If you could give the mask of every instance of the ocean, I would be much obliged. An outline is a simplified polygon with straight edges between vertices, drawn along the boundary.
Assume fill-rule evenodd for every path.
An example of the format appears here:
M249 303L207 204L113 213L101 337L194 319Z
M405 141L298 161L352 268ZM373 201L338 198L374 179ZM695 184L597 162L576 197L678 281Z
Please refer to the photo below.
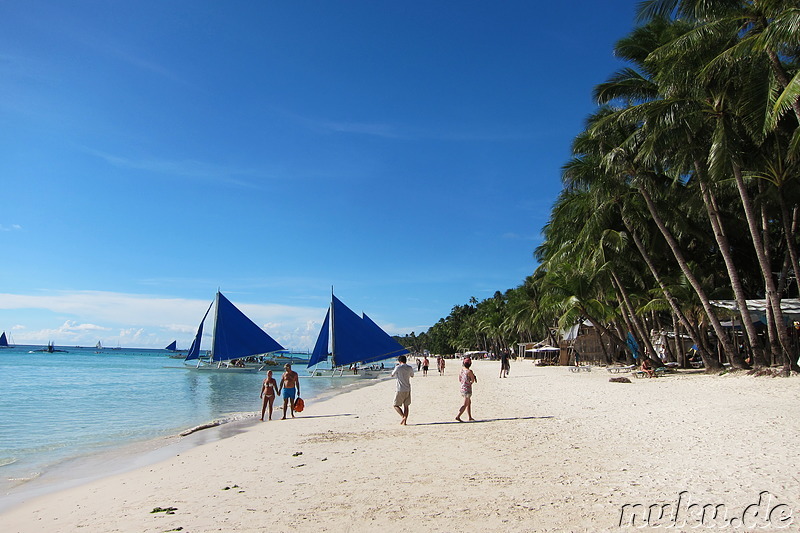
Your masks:
M215 420L253 419L253 414L261 410L260 389L266 372L197 372L185 368L182 360L169 358L166 350L60 347L65 353L28 353L42 346L19 346L0 350L0 494L5 494L67 463L137 443L177 434L184 430ZM296 369L301 376L301 396L308 402L330 396L350 387L365 385L374 380L353 379L308 378L302 366ZM273 418L280 418L282 402L277 398ZM273 372L277 381L281 372Z

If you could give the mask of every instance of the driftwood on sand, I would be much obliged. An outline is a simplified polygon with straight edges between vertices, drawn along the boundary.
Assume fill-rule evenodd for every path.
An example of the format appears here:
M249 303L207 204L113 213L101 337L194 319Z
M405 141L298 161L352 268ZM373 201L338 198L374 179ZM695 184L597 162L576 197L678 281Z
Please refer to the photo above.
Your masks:
M180 436L184 437L196 432L202 430L218 426L222 423L219 421L213 421L203 424L202 424L186 430L180 433Z

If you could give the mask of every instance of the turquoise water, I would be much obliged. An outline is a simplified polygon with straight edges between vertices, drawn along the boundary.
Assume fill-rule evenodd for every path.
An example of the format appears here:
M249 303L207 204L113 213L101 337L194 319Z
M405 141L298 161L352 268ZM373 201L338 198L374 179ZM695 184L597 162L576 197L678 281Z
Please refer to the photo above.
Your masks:
M178 433L185 429L218 419L250 417L262 407L259 395L265 372L235 373L187 370L180 359L170 359L164 350L105 349L98 353L92 348L62 348L69 353L28 353L39 346L22 346L0 350L0 490L4 491L36 477L67 460L92 454L96 451ZM303 369L299 368L303 399L311 400L333 394L345 387L354 386L356 380L338 380L302 377Z

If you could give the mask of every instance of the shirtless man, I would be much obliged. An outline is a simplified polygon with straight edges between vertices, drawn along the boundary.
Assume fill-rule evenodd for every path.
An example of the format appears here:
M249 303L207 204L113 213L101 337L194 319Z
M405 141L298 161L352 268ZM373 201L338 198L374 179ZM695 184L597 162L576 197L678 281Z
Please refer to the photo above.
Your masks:
M291 365L289 364L284 365L285 371L280 382L279 393L280 395L282 390L283 404L283 416L281 420L286 420L287 406L290 405L291 411L291 415L294 419L294 406L296 397L299 396L300 386L299 377L297 373L291 370Z
M274 400L278 389L277 383L273 377L273 373L271 370L267 372L267 376L262 385L262 389L260 395L263 399L261 416L260 420L264 422L264 417L267 407L269 407L269 420L271 420Z

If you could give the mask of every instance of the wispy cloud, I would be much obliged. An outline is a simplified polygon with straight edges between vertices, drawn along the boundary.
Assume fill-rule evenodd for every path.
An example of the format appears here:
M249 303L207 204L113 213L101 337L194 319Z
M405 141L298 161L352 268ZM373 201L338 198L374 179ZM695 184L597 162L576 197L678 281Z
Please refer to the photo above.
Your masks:
M53 340L57 343L91 345L101 339L118 341L127 346L162 347L177 337L188 345L210 301L97 291L41 291L41 294L0 294L0 311L15 311L14 316L25 310L47 311L49 313L36 313L41 319L62 321L60 326L50 327L41 323L23 323L15 326L15 342L37 344ZM293 348L311 348L324 315L318 307L289 306L278 304L237 304L238 308L255 322L263 327L285 346Z
M372 123L364 123L345 121L340 122L328 121L315 121L307 120L307 123L316 129L325 130L333 132L356 134L394 139L408 138L399 132L398 132L394 126L388 124Z
M505 240L528 241L536 241L541 240L541 236L537 234L522 234L515 232L508 232L503 234L502 234L501 238Z
M259 188L259 184L243 178L264 178L263 174L249 169L235 168L191 159L175 160L152 158L137 158L121 156L107 153L102 151L84 147L85 152L99 158L116 167L129 169L140 170L150 173L166 176L214 181L249 188Z
M5 232L22 230L22 226L18 224L12 224L8 226L6 225L0 224L0 231L5 231Z
M451 124L436 124L414 125L382 121L336 120L326 118L305 116L291 111L274 109L275 112L281 114L305 128L318 133L334 133L369 136L387 139L415 141L420 140L461 142L528 141L532 139L530 129L519 127L513 128L506 125L498 125L494 127L472 127L468 124L461 127L455 127Z

